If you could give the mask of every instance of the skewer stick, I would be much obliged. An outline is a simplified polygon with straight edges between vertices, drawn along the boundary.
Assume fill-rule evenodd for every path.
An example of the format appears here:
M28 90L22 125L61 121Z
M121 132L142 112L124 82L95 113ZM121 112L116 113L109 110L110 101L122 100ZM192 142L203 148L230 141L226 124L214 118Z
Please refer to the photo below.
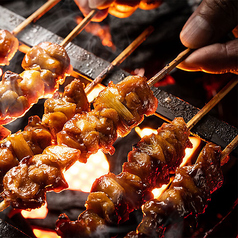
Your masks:
M199 111L187 124L188 129L190 129L206 114L219 102L222 98L230 92L230 90L236 86L238 82L238 77L234 77L231 81L216 94L203 108L199 110Z
M203 108L199 110L197 114L189 121L187 122L187 126L190 131L197 123L200 120L217 104L219 103L221 99L229 93L238 83L238 78L236 75L233 79L213 97ZM168 122L172 122L171 121L161 116L162 119ZM160 117L160 116L158 113L157 115Z
M227 156L237 147L238 143L238 134L225 148L222 152L221 155L221 166L223 166L228 161Z
M182 52L172 61L168 64L160 71L147 82L149 86L153 86L155 83L164 78L164 76L168 74L170 72L180 63L187 57L192 53L192 50L188 48Z
M60 44L60 45L64 47L84 29L90 22L92 18L96 15L97 11L97 9L95 9L91 11L80 23L80 24L77 25L69 34Z
M44 14L48 11L60 1L61 0L49 0L31 15L26 19L11 32L16 36L19 32L20 32L27 26L32 22L37 20L38 19Z
M154 29L152 26L150 26L145 30L122 52L109 64L107 68L105 68L90 84L89 83L85 89L86 94L87 94L98 84L102 82L102 81L106 76L115 66L120 64L137 48L146 38L149 34L151 34Z
M9 205L4 199L0 204L0 212L1 212L6 209Z

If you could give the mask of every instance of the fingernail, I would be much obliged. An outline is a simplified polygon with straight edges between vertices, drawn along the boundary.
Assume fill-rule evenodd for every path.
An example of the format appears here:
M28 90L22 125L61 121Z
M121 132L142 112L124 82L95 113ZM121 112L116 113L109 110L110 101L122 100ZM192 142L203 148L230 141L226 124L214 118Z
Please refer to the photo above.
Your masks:
M107 0L89 0L89 7L93 9L97 8L103 5L106 1Z
M207 44L208 44L212 37L213 33L212 27L211 26L206 19L203 18L199 15L197 15L187 23L181 32L180 36L182 43L186 46L190 48L198 48Z

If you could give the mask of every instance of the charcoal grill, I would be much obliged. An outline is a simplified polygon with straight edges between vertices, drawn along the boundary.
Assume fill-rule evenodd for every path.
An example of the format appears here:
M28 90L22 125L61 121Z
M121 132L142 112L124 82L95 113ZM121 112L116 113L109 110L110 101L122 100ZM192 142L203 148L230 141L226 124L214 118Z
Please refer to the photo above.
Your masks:
M79 72L81 79L86 81L94 79L99 73L109 65L108 61L102 58L111 59L118 52L112 52L108 49L103 47L99 43L99 47L91 53L87 48L85 49L78 45L76 39L65 47L70 57L72 65L75 71ZM158 99L159 105L156 111L157 115L147 119L142 123L156 128L164 121L160 118L165 118L172 121L175 117L182 116L187 123L199 110L199 108L183 100L160 88L153 87L154 94ZM221 146L223 149L238 133L238 129L232 125L211 115L206 115L191 131L200 137L205 141L210 141ZM87 194L77 191L65 191L61 193L67 200L68 205L75 201L76 204L74 209L70 209L67 204L59 202L56 208L54 203L57 198L58 194L52 193L47 195L49 210L52 210L51 217L47 217L43 222L40 220L30 220L31 224L45 228L52 229L52 225L48 221L57 219L58 213L69 210L72 212L72 219L76 219L78 214L84 209L83 207ZM45 25L43 20L36 24L32 24L18 35L18 39L23 43L31 47L43 41L48 41L56 43L62 42L63 38L67 33L63 31L54 33L39 24ZM218 201L213 203L204 216L212 217L214 215L212 209L216 209L223 200L218 198L221 194L223 199L227 191L231 191L235 186L237 188L236 161L232 160L232 162L224 169L230 172L226 174L227 181L219 194L213 199ZM126 140L136 142L138 138L134 131L127 138L119 139L116 143L115 147L118 152L113 156L107 156L111 164L111 171L115 173L120 172L121 165L126 159L125 155L120 156L123 159L118 158L122 149L125 154L131 150L131 144L126 149ZM16 11L12 11L3 6L0 6L1 19L0 28L11 31L24 20L20 13ZM1 237L11 236L24 237L28 235L18 229L8 223L4 216L0 221L0 229L9 232L0 234ZM116 83L122 80L125 76L129 75L127 68L124 63L121 68L117 68L107 76L103 82L106 87L110 80ZM6 126L14 132L24 127L25 119L19 119L14 122ZM182 8L183 4L169 12L167 8L162 8L161 18L166 20ZM132 229L141 217L140 211L136 211L132 215L133 222L126 224L121 227L122 230L128 226ZM62 1L60 8L65 7L67 11L71 11L73 17L76 15L75 8L68 7L70 1ZM176 44L177 48L172 50L165 59L167 61L176 55L181 49L180 45ZM43 101L41 101L31 109L26 115L27 117L42 108ZM227 218L237 221L237 217L234 214L238 208L234 208ZM229 235L229 231L227 230L228 224L217 227L225 234ZM188 74L175 71L173 75L181 75L187 77L193 77L191 72ZM127 20L121 19L114 19L113 26L117 24L122 24ZM137 61L137 59L132 59L129 64L143 67ZM190 13L191 9L184 12L185 17L181 21L179 27L181 26L185 19ZM228 200L230 205L236 198L233 192L231 196ZM158 71L164 62L155 61ZM3 68L14 71L16 67L11 65ZM237 149L232 152L232 157L237 157ZM46 13L46 18L53 15L53 8L48 15ZM225 208L226 212L232 206L226 204ZM21 58L21 52L13 60L17 61L17 57ZM142 53L145 53L145 48L142 44ZM233 75L227 75L228 81ZM148 42L153 44L153 40L148 39ZM97 51L105 51L101 55ZM136 35L139 29L135 29ZM161 41L161 39L156 38L155 40ZM40 7L37 3L35 7ZM84 38L86 33L82 33ZM117 162L111 162L116 160L117 156ZM161 56L165 55L164 51ZM219 208L216 213L220 212ZM74 25L74 21L70 23ZM180 32L178 28L176 32ZM151 22L146 23L151 25ZM238 111L234 108L233 110Z

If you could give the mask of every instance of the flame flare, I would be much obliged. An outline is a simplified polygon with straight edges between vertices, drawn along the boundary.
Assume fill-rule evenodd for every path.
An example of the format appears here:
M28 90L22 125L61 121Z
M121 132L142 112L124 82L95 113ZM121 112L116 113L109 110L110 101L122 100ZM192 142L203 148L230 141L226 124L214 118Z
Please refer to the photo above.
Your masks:
M102 43L102 45L106 46L110 48L114 51L116 50L116 48L112 41L112 35L111 37L109 26L107 25L102 26L98 23L90 22L92 23L88 24L85 28L85 32L86 31L94 35L99 37ZM76 19L77 24L79 24L83 19L82 17L78 16Z
M85 192L90 192L91 188L92 185L96 178L108 173L109 171L109 164L107 160L106 156L102 151L98 151L98 153L91 155L88 160L86 164L80 163L81 162L76 162L73 166L64 173L66 181L67 181L69 185L69 189L79 190Z

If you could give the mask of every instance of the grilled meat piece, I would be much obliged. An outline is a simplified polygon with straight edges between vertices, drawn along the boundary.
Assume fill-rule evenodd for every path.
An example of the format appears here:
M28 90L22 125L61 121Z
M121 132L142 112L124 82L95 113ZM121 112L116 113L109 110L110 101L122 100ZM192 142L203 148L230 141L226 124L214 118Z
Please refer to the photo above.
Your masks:
M0 83L0 124L3 124L16 118L23 115L30 108L32 104L37 103L39 98L43 97L44 93L44 83L41 79L39 72L34 70L26 70L21 75L17 74L10 71L6 71L2 77L2 81Z
M40 118L37 116L29 117L28 124L24 129L25 130L10 135L0 142L0 182L1 186L0 191L1 192L3 188L2 185L2 180L4 176L7 172L9 170L14 166L18 165L19 161L28 156L32 156L36 154L42 153L47 146L51 145L51 141L52 137L47 127L42 124Z
M52 93L58 88L59 84L63 83L65 78L66 74L68 74L72 68L70 64L70 60L64 48L60 45L48 42L43 42L31 48L26 54L22 62L22 67L26 70L36 70L40 72L41 78L45 85L45 93Z
M63 146L59 146L50 146L45 149L42 154L31 156L26 157L20 161L19 165L9 170L6 174L3 179L3 184L4 190L1 195L5 202L12 205L13 207L21 209L25 209L38 208L42 206L45 202L46 191L52 191L59 192L68 187L68 185L64 178L63 171L71 166L75 161L79 159L80 155L80 151L75 149L70 148Z
M76 237L87 238L92 237L94 238L105 237L107 236L102 235L106 233L106 228L104 219L103 219L95 213L86 210L79 216L78 220L74 221L71 221L66 214L61 214L56 224L57 227L56 230L59 235L65 238L71 238ZM74 235L77 234L76 236Z
M5 65L9 65L10 60L12 59L18 49L19 45L18 39L11 33L9 31L0 29L0 65L4 66Z
M79 80L75 79L65 87L63 95L59 94L60 93L55 93L53 97L46 100L44 106L44 114L42 119L43 123L49 127L51 131L54 136L60 131L62 130L64 124L70 119L77 113L89 112L90 108L90 105L85 94L83 84Z
M99 105L106 108L109 107L114 108L117 112L120 118L120 124L118 129L118 133L120 136L124 136L129 133L132 128L141 123L144 118L144 115L148 116L153 114L157 107L157 100L154 96L146 81L146 77L134 76L128 76L122 81L115 85L111 81L108 86L108 87L101 91L96 99L95 99L93 104L95 108Z
M66 145L70 147L79 149L81 152L81 162L86 162L88 157L92 154L97 152L100 148L105 152L112 154L114 153L114 147L112 146L115 141L117 137L117 130L116 132L118 121L119 121L117 112L114 109L98 107L92 111L82 114L77 114L65 124L62 131L57 134L57 143L60 144Z

